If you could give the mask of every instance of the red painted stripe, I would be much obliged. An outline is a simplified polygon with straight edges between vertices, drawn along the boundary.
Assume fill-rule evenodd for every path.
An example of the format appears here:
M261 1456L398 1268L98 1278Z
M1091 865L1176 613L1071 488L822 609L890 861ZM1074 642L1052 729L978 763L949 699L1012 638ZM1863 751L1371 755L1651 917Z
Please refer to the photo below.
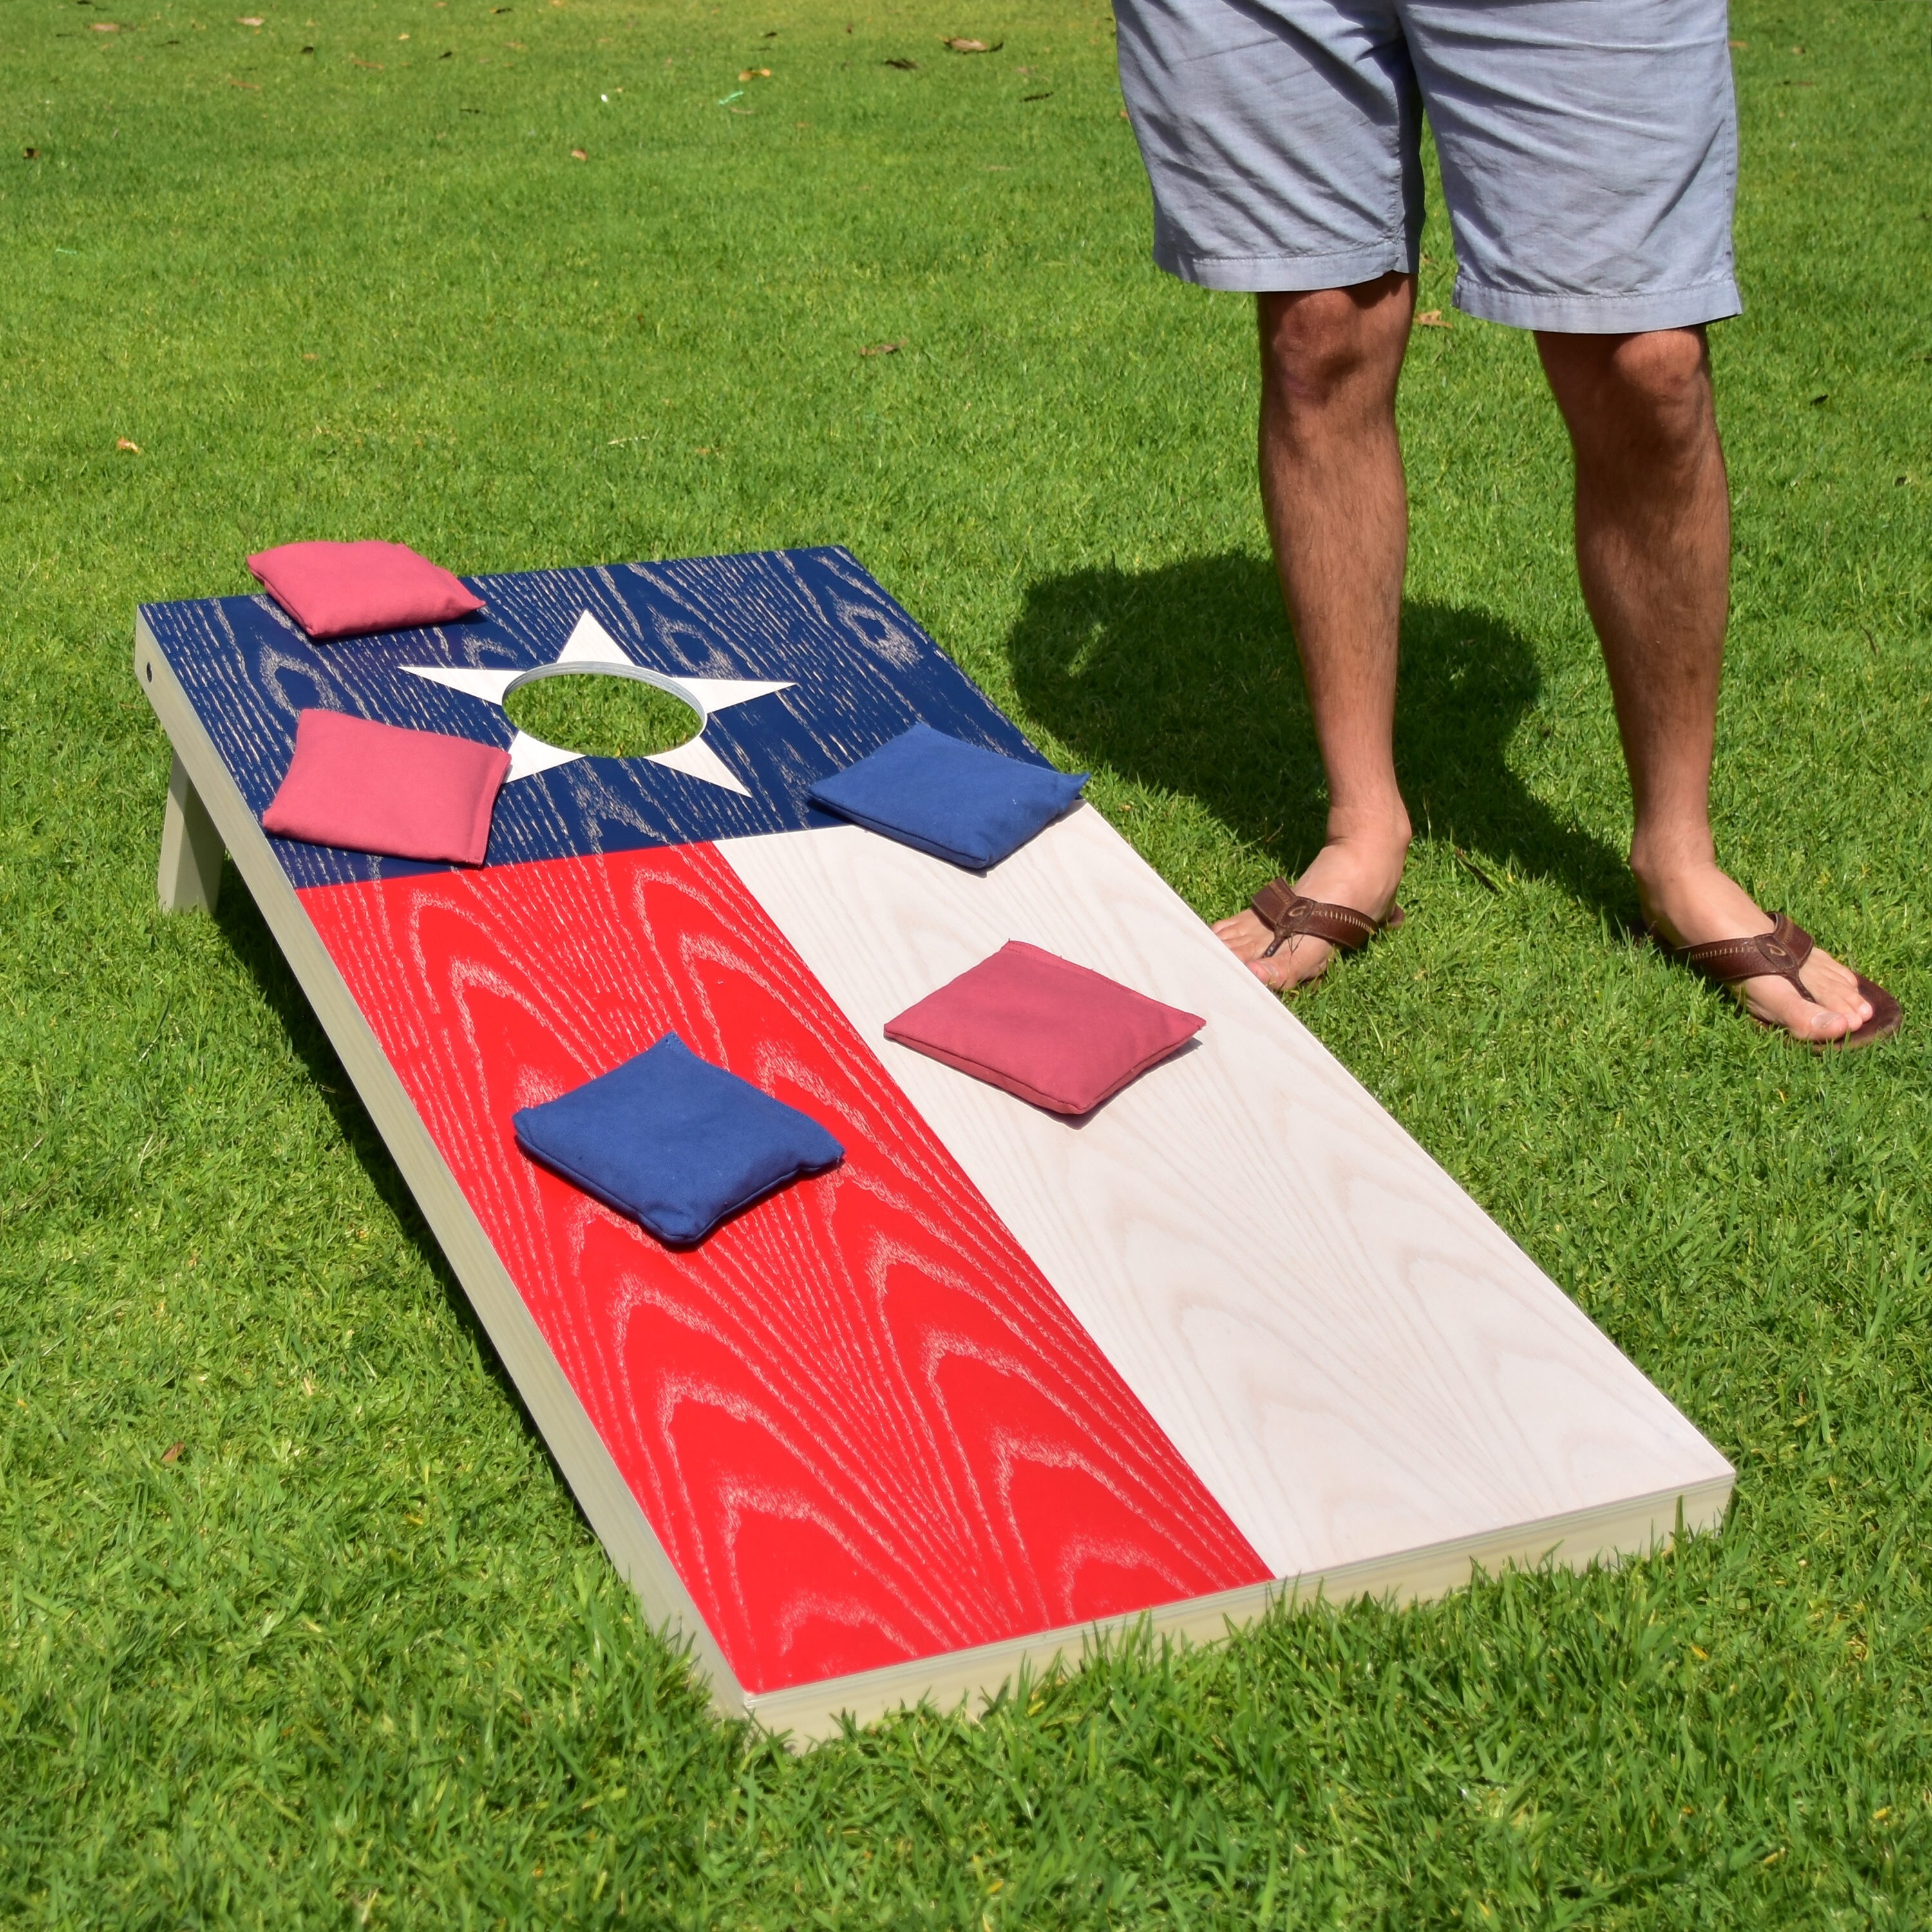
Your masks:
M303 902L453 1172L742 1683L759 1692L1126 1612L1263 1580L1264 1565L731 869L707 844L305 890ZM520 1155L509 1115L605 1070L674 1028L691 1047L823 1120L848 1149L841 1168L770 1197L689 1252L674 1252Z

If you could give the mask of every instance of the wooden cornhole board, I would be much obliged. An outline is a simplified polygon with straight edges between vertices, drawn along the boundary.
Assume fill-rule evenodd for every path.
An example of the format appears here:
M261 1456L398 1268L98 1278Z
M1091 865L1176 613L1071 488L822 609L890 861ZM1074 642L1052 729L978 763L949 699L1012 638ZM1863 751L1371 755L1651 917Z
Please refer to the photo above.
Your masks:
M846 551L820 550L477 578L484 620L316 647L262 597L144 607L136 622L136 674L175 748L160 873L165 904L212 904L223 848L232 856L592 1524L650 1616L688 1636L719 1706L808 1736L923 1696L952 1702L1129 1620L1211 1636L1283 1594L1424 1595L1504 1562L1582 1564L1719 1523L1734 1476L1724 1460L1199 922L1094 809L1082 806L987 875L970 874L811 811L805 789L916 722L1028 757L1025 742ZM842 1167L771 1198L680 1253L523 1159L508 1116L614 1066L674 1028L690 1046L825 1121L848 1149ZM1059 1119L884 1040L883 1022L1012 938L1026 940L1208 1018L1197 1044L1082 1120ZM404 863L269 838L259 825L310 705L510 745L516 762L479 870ZM689 697L706 718L699 737L658 761L573 758L514 733L500 702L512 680L561 663L649 674Z

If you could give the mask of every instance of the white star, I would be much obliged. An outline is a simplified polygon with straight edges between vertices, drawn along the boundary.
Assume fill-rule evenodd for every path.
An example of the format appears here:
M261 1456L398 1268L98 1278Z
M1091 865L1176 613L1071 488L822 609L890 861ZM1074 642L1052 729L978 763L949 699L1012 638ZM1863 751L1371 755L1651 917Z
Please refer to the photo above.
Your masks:
M650 756L647 761L748 797L752 794L704 740L704 728L715 712L791 687L791 682L701 677L661 673L641 666L630 658L590 611L585 610L553 664L512 670L406 664L400 668L501 708L511 691L524 684L562 672L594 671L634 679L665 690L692 706L702 720L698 734L679 747ZM513 782L574 760L586 754L549 744L518 728L509 746L512 763L506 782Z

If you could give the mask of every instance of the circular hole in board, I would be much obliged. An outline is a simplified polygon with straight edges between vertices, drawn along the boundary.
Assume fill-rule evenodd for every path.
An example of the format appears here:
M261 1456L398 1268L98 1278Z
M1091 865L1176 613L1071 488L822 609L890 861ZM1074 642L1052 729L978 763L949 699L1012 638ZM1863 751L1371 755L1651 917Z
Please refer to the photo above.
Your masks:
M512 686L505 698L505 710L515 726L548 745L595 757L623 759L645 757L675 748L697 736L705 721L698 712L675 694L640 678L604 672L563 669L542 671Z

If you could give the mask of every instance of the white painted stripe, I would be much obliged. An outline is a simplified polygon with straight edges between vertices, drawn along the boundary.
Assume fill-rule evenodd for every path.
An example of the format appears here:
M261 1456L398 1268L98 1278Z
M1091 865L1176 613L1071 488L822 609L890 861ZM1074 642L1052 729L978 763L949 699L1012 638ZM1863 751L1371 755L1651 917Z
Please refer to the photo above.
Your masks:
M647 761L749 797L749 790L700 735L668 752L650 755Z
M974 875L852 827L722 842L721 850L1274 1573L1292 1578L1729 1479L1724 1460L1220 944L1094 810L1083 806L988 874ZM1058 1118L884 1039L886 1020L1013 938L1028 940L1208 1019L1198 1043L1078 1123Z

